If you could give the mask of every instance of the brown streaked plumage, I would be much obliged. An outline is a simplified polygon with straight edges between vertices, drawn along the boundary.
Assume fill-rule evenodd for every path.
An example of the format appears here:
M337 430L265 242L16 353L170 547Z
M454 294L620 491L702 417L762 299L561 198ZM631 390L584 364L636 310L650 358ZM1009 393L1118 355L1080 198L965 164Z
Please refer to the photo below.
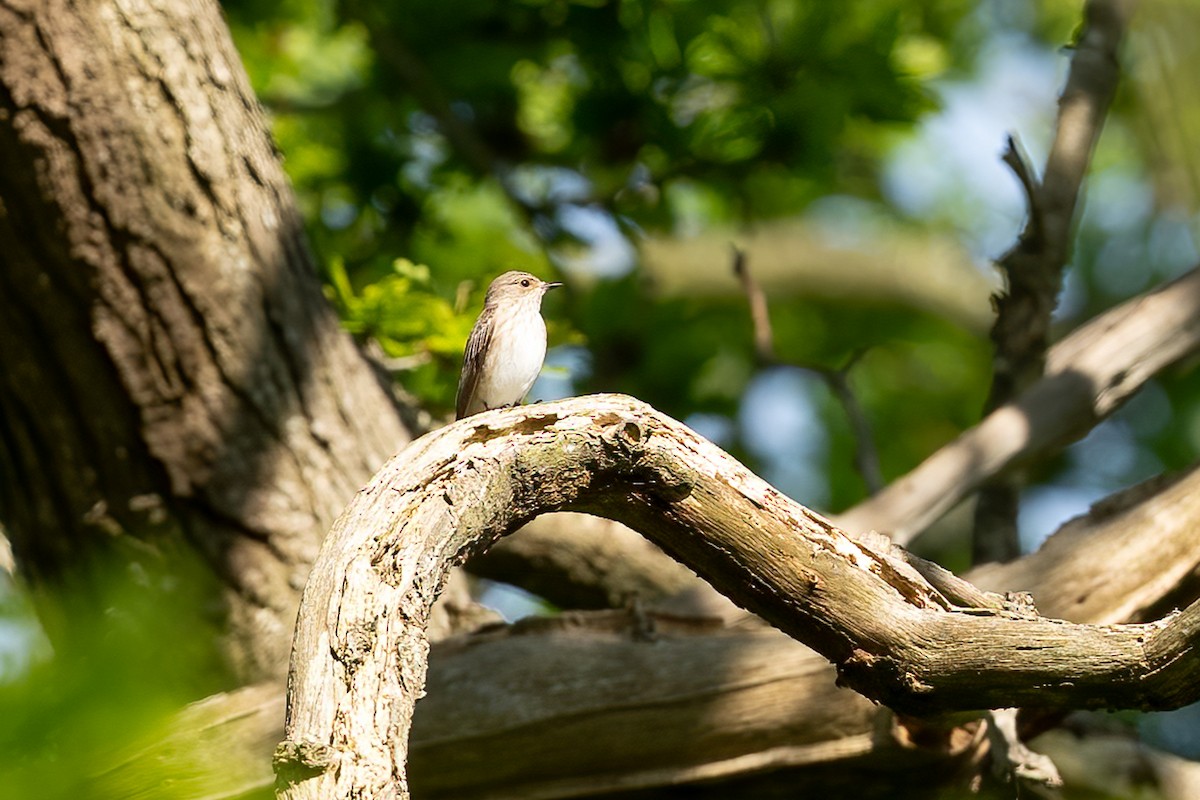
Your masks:
M556 282L546 282L526 272L510 271L498 276L488 287L484 307L467 341L456 401L456 418L460 419L482 411L520 403L538 375L545 355L546 332L540 311L541 301L546 291L562 285Z

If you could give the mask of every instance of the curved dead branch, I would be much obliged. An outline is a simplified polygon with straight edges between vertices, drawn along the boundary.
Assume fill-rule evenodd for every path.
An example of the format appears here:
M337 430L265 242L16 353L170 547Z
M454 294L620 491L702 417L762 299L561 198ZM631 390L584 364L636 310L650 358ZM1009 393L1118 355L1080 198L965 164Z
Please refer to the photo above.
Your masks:
M610 611L529 621L432 645L427 692L414 711L409 764L413 789L421 798L553 798L721 779L739 782L753 773L802 766L776 775L793 793L806 791L831 764L853 759L856 770L889 787L917 761L929 769L930 741L914 752L890 734L904 731L886 723L887 713L851 690L835 688L836 672L828 661L773 629L713 627L715 618L666 616L649 609L643 614ZM1172 479L1158 478L1106 499L1051 537L1039 551L1016 562L973 570L966 577L986 588L1030 591L1043 614L1077 622L1112 623L1153 619L1154 609L1188 605L1200 591L1194 578L1200 568L1200 538L1195 536L1195 520L1200 518L1200 467ZM95 779L97 788L117 797L152 795L166 774L211 798L235 798L273 785L268 756L282 736L284 686L272 684L208 699L184 711L168 734ZM971 758L969 742L954 734L960 748L936 749L939 775L953 774L960 759ZM573 533L557 529L558 541Z
M1081 437L1116 410L1154 376L1200 350L1200 266L1177 279L1095 317L1050 349L1046 375L1009 404L1001 407L874 496L832 518L837 525L853 535L872 530L888 533L897 542L906 544L989 479L1013 465L1037 458ZM628 539L613 526L591 525L586 546L578 558L624 563L627 573L642 568L643 576L629 575L623 583L653 598L668 592L652 573L661 563L641 547L627 546ZM523 583L519 575L544 574L546 583L557 581L577 584L575 597L587 592L594 597L608 590L603 581L588 581L586 574L543 559L533 566L529 553L514 553L507 540L501 546L510 552L508 575L494 574L499 579ZM573 549L574 539L557 537L558 548ZM554 526L549 519L540 523L545 529Z
M1190 652L1200 627L1200 603L1165 622L1126 626L1087 626L1016 614L951 609L936 592L775 490L691 430L630 397L606 395L481 414L425 436L391 460L356 497L328 535L306 588L294 645L285 736L275 758L284 798L407 795L404 767L413 706L424 685L428 646L423 629L448 568L545 510L580 510L620 519L650 538L739 603L837 663L842 681L868 696L909 713L1010 706L1166 708L1200 696L1200 661Z

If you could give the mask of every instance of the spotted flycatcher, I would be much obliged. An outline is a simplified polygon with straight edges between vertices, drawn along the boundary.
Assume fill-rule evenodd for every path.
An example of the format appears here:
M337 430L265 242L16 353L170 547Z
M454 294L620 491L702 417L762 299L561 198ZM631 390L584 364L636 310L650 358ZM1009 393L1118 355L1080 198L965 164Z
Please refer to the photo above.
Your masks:
M557 282L546 282L526 272L509 271L492 280L486 294L484 307L468 339L457 393L456 418L460 419L487 410L520 404L540 372L546 351L546 328L540 312L541 301L546 291L563 285Z

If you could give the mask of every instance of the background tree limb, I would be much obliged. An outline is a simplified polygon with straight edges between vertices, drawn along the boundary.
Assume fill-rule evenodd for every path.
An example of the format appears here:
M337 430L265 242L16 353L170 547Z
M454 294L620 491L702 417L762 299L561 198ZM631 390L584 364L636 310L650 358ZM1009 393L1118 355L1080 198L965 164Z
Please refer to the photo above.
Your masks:
M851 533L873 530L888 533L896 542L907 543L990 477L1015 464L1060 447L1080 437L1132 396L1148 378L1200 348L1200 269L1196 269L1151 292L1132 299L1084 324L1050 350L1044 376L1006 405L998 409L876 495L835 517L839 526Z
M993 380L984 410L987 414L1013 400L1042 375L1051 324L1071 247L1078 203L1084 179L1116 89L1119 75L1118 53L1133 5L1129 0L1091 0L1085 5L1083 26L1072 53L1069 73L1059 104L1059 114L1042 181L1038 182L1013 137L1009 137L1004 159L1020 180L1027 196L1027 221L1015 245L996 262L1007 283L994 297L996 319L990 334L994 345ZM1021 477L1010 473L988 482L981 490L976 508L972 543L975 563L1012 560L1021 553L1017 525Z

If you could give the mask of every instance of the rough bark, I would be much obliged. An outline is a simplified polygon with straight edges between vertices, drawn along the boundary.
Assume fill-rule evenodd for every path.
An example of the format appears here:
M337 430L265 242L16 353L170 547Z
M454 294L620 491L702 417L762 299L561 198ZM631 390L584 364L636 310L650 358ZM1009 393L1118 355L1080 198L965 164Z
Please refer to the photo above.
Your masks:
M285 740L276 753L282 797L407 796L405 769L413 704L424 686L428 646L422 629L448 567L545 510L576 509L618 518L647 535L733 599L837 664L842 682L900 711L919 714L1017 705L1040 708L1111 707L1166 708L1196 699L1200 662L1191 651L1200 632L1200 603L1163 622L1137 626L1083 626L1025 614L958 610L888 559L852 541L822 518L783 497L705 440L646 406L621 396L596 396L529 408L488 412L424 437L387 464L339 518L322 549L305 592L294 645Z
M322 537L348 498L407 437L393 406L322 297L289 187L216 2L195 0L71 4L0 2L0 333L0 469L13 478L0 483L0 514L20 566L36 585L132 537L155 546L131 549L142 559L181 543L200 552L224 586L232 659L245 676L279 674L285 662L298 593Z

